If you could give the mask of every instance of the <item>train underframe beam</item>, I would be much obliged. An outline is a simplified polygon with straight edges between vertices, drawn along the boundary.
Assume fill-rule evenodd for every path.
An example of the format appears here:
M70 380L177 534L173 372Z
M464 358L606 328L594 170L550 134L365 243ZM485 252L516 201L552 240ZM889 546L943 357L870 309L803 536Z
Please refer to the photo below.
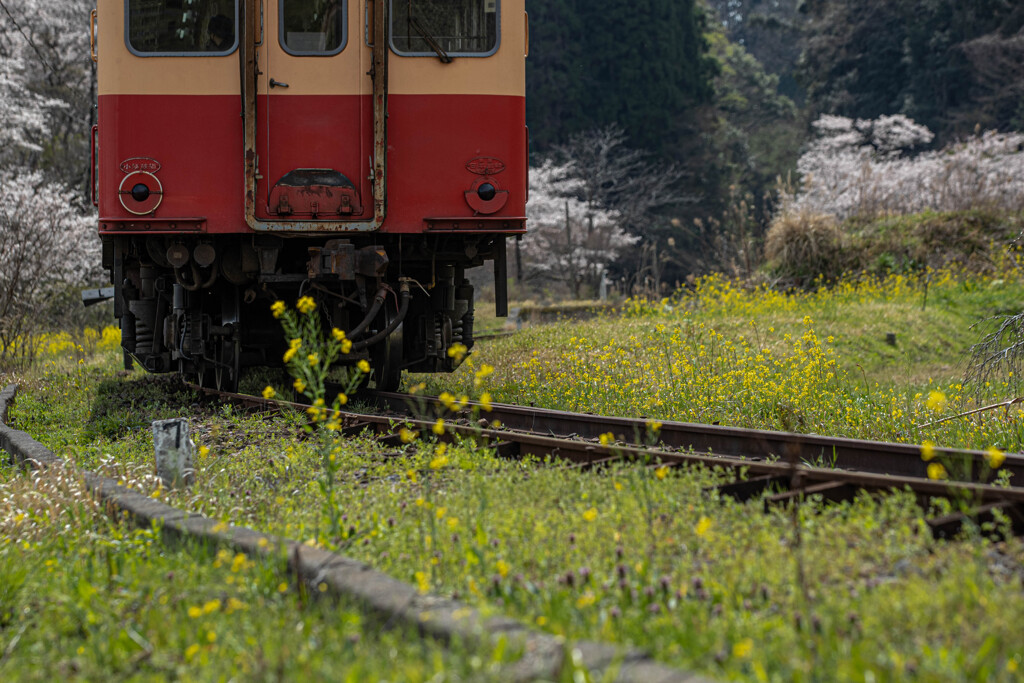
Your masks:
M507 311L505 288L505 235L471 236L383 236L319 237L159 235L105 237L103 259L115 288L115 315L120 319L126 363L133 359L152 373L177 372L204 385L235 390L244 367L280 367L287 344L279 322L270 314L271 303L281 300L292 305L301 295L314 297L325 329L339 328L353 339L353 350L342 362L370 361L373 380L378 388L397 389L403 369L418 372L452 372L463 356L447 352L458 343L470 350L474 344L474 289L465 276L466 269L494 260L498 314Z

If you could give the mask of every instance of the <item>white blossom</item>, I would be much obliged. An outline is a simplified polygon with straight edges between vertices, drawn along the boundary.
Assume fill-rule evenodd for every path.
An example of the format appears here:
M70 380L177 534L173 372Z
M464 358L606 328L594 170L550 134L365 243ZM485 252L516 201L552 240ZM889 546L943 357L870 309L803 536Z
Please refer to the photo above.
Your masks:
M581 200L582 181L570 173L569 164L557 164L549 160L539 167L531 168L529 174L530 197L527 209L530 230L523 241L522 253L526 280L542 277L548 282L555 281L564 283L578 297L583 286L596 287L608 266L620 256L621 251L634 245L640 238L625 233L618 213L598 208Z
M916 149L931 142L933 135L928 129L900 114L872 120L856 120L835 116L823 116L813 124L817 137L797 163L802 182L796 193L782 195L782 211L830 214L841 220L854 216L869 217L920 212L925 210L954 211L976 208L1020 210L1024 205L1024 134L989 131L939 150L914 153Z

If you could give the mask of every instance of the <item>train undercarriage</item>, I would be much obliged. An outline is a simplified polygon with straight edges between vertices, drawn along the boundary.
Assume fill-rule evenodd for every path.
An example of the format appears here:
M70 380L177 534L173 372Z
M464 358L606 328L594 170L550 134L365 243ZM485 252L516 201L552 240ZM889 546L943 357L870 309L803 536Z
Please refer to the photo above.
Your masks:
M416 372L452 372L460 361L447 353L454 344L474 347L474 289L465 276L466 270L494 260L497 313L503 316L507 298L505 291L505 235L411 235L356 234L308 236L250 235L174 235L104 236L103 258L115 287L115 316L119 318L127 367L133 359L152 373L177 372L203 385L228 390L236 390L242 370L249 367L280 367L287 342L270 306L277 300L292 305L301 295L314 297L325 329L341 328L353 342L352 350L341 362L354 363L366 358L372 366L371 380L379 389L397 389L403 369Z

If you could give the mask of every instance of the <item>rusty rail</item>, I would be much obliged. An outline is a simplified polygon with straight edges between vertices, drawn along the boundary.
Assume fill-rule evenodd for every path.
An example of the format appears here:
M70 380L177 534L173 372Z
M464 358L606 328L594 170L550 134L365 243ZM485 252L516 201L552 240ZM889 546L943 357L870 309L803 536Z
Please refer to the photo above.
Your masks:
M1009 518L1015 533L1024 534L1024 487L1009 487L978 480L954 481L930 479L916 446L672 422L660 423L660 444L644 445L645 420L579 414L494 403L479 423L466 418L474 413L471 408L446 424L446 438L456 435L491 446L499 456L509 458L554 458L582 470L623 462L640 462L674 467L692 465L735 470L737 481L715 487L719 493L744 500L764 494L765 507L814 496L833 501L851 500L861 491L911 490L925 506L932 497L957 499L964 510L926 521L937 537L953 536L966 524L994 520L999 512ZM435 398L369 391L363 395L385 409L385 415L342 411L342 432L350 436L371 431L382 444L402 446L399 430L404 426L427 434L444 408ZM207 396L265 410L287 405L303 410L304 405L193 387ZM938 457L963 457L968 463L984 456L978 451L936 449ZM1008 455L1004 464L1012 474L1022 471L1024 463L1019 455ZM831 461L807 460L806 454L818 455L825 446L837 455ZM603 444L597 439L611 430L617 442ZM697 444L719 446L709 450ZM869 466L855 469L850 463Z

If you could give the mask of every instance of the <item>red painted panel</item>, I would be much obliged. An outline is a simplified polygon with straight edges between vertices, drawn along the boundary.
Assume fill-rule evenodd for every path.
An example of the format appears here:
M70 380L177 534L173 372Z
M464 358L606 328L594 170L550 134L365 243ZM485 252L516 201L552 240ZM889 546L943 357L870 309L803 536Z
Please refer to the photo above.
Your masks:
M117 188L124 175L119 164L135 156L157 159L165 196L155 217L206 217L209 233L248 232L244 221L241 105L239 96L106 95L99 98L99 182L100 216L106 219L132 217L118 201ZM494 157L505 163L505 169L492 178L497 188L510 191L509 201L495 216L525 216L526 149L525 102L522 97L454 95L394 95L389 98L388 216L382 232L422 232L425 218L473 216L464 194L480 176L465 167L477 157ZM371 206L366 155L370 140L359 144L357 132L371 114L368 96L361 102L354 96L287 96L274 101L274 120L300 111L301 125L275 131L269 161L261 152L260 171L268 187L293 168L336 168L359 185L364 207ZM261 97L259 116L266 116L266 99Z

